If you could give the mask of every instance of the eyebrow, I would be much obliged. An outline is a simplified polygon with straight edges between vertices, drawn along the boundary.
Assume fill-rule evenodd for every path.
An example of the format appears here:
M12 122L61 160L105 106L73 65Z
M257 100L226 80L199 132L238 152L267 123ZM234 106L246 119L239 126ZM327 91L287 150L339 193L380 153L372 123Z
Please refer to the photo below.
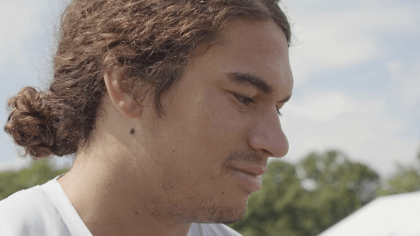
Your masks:
M257 89L267 95L271 95L273 91L273 88L269 84L259 77L255 75L248 73L235 72L231 73L226 73L226 74L230 81L234 82L234 83L253 87ZM278 102L280 103L284 103L290 100L291 96L290 94L289 96Z

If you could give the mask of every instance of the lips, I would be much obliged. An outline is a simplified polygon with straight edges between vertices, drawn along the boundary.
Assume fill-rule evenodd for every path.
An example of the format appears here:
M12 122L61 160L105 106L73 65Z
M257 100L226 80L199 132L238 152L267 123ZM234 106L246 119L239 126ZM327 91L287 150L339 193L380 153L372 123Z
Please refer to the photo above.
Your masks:
M232 172L233 176L235 176L241 186L249 192L254 192L260 190L262 186L262 181L260 175L264 174L264 173L266 169L259 166L244 165L240 166L238 165L234 165L236 166L228 166L227 169Z
M228 168L244 172L248 174L256 176L260 176L264 174L266 171L266 167L263 167L255 165L239 164L235 164L237 165L233 165L226 167Z

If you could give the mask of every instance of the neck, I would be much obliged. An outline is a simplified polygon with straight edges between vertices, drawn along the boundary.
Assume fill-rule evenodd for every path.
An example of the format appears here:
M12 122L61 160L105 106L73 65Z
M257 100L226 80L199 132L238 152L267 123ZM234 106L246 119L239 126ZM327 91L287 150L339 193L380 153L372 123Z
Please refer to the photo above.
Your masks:
M160 208L163 198L152 194L154 189L159 187L159 183L149 177L139 168L133 170L133 162L129 152L124 150L115 139L108 142L101 138L102 146L98 147L93 144L89 144L89 150L82 150L77 153L75 162L71 170L58 180L64 191L85 224L93 235L138 235L181 236L187 235L191 224L164 217L158 213L165 210Z

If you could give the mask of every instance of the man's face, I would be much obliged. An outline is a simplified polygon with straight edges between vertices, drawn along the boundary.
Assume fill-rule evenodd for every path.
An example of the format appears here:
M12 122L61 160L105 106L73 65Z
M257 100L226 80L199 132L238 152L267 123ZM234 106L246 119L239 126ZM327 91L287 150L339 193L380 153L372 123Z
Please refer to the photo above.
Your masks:
M147 200L151 202L149 209L156 216L176 219L182 222L220 222L227 223L239 220L245 212L248 196L262 187L260 177L255 177L265 171L268 157L282 157L288 152L288 142L282 130L277 112L292 93L293 81L288 56L288 48L286 39L280 28L273 21L257 22L236 20L221 32L221 40L191 58L182 78L161 98L165 114L162 119L158 118L151 107L146 107L135 136L136 142L131 151L140 158L132 163L132 173L138 179L139 191L147 192Z

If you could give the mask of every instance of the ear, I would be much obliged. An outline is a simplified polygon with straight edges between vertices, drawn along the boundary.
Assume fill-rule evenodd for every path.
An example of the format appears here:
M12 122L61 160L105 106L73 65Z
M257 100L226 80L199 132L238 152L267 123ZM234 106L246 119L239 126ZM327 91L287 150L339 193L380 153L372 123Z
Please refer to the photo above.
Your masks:
M117 109L124 115L129 118L135 118L140 116L142 112L142 106L135 101L132 96L130 91L127 86L123 83L125 68L118 66L114 66L113 68L105 73L104 78L108 94L112 102Z

